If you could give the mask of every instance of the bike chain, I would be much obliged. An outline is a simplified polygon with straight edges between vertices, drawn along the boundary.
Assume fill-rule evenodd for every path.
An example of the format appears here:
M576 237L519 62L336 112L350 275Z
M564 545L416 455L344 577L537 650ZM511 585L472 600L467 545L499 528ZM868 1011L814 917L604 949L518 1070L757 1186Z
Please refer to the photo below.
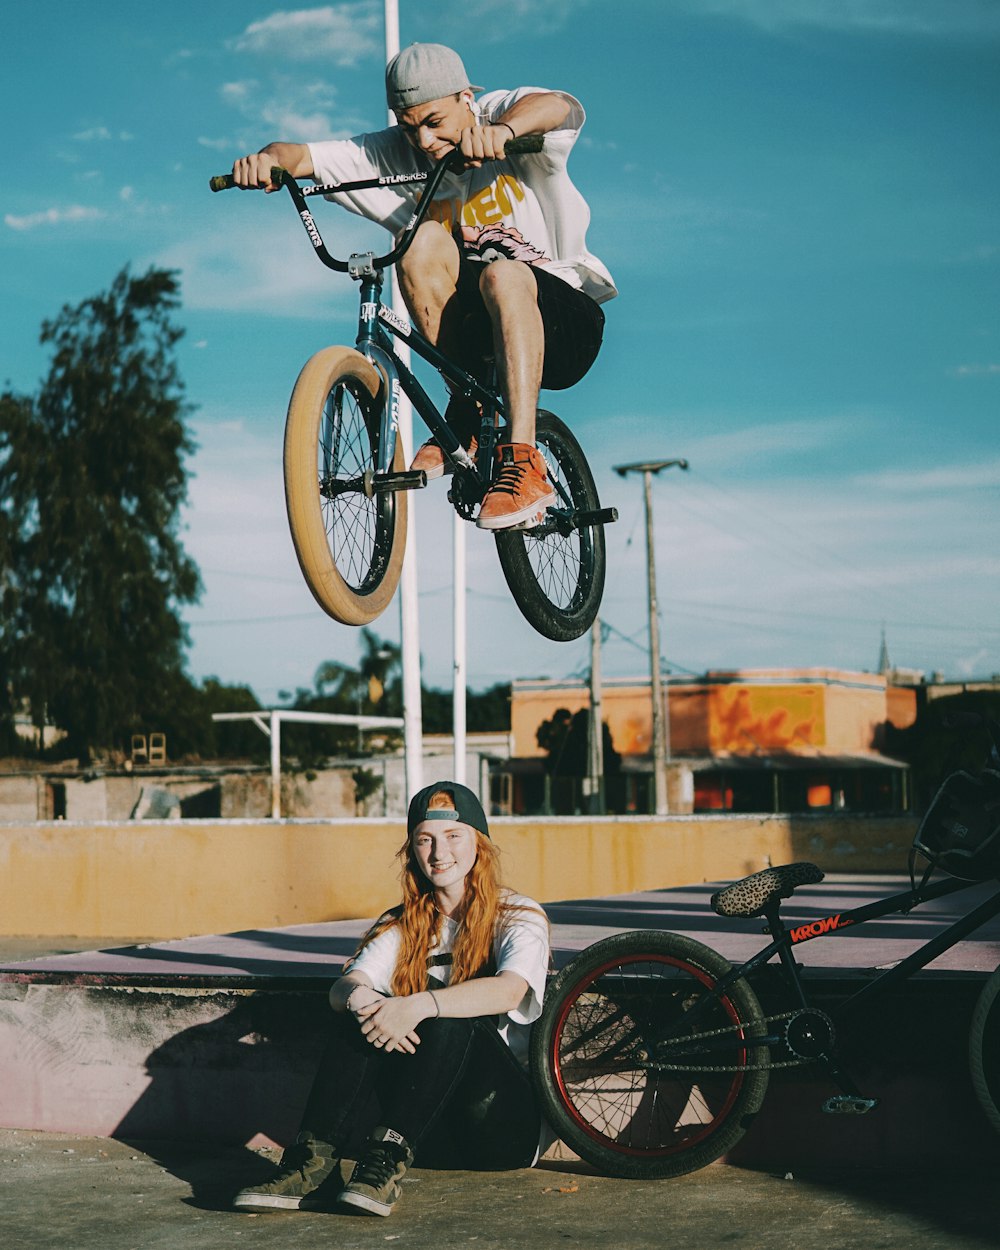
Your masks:
M678 1065L652 1060L640 1063L640 1068L674 1072L696 1072L707 1073L760 1071L802 1066L815 1060L798 1058L792 1060L769 1062L763 1064L714 1066L698 1065ZM685 1043L701 1041L705 1039L735 1033L737 1026L729 1026L694 1034L683 1039ZM790 1020L797 1012L792 1011L765 1017L761 1022L766 1025ZM749 1047L753 1047L755 1038L744 1038ZM757 1039L759 1045L763 1039Z

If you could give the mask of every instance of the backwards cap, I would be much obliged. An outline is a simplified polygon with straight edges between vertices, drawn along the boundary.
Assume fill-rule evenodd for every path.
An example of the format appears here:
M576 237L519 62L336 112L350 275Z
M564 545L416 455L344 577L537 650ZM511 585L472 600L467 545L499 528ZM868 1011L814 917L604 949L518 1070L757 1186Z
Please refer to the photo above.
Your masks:
M444 45L427 43L414 43L399 52L387 65L385 78L388 107L398 114L411 107L456 94L468 89L479 92L484 88L471 85L462 61L457 53Z
M411 799L408 811L407 833L410 837L417 826L424 821L442 820L457 821L468 825L489 837L487 819L477 796L465 786L453 781L442 781L431 784L420 791ZM432 796L442 791L454 794L454 807L449 809L435 808L428 811L428 804Z

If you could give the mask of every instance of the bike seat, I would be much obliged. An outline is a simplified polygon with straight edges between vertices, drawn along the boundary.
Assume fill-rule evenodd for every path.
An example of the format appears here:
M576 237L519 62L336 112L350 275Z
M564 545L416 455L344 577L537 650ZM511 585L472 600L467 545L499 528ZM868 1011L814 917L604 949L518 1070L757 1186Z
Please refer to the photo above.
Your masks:
M713 894L710 901L714 911L721 916L736 917L751 917L763 914L772 902L790 896L798 886L818 883L824 879L824 872L811 862L798 862L791 864L769 868L750 875Z

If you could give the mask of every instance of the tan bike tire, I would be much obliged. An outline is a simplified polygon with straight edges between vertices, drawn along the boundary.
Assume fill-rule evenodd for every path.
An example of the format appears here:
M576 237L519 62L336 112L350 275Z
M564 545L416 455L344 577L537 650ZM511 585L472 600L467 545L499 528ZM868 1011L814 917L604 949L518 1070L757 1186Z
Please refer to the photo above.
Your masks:
M358 490L336 493L336 483L361 477L375 462L384 394L383 376L369 360L352 348L333 346L316 353L303 367L290 399L284 440L284 471L286 507L293 544L305 580L321 609L340 623L362 627L377 618L391 602L400 577L406 539L407 499L405 491L368 497ZM392 470L404 469L402 444L397 442Z

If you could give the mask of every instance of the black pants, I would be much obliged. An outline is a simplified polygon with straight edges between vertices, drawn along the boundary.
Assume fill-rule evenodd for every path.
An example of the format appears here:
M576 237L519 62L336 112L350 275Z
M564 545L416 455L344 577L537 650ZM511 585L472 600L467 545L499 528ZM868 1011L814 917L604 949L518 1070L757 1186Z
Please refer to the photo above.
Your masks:
M331 1144L345 1157L356 1157L373 1129L382 1125L401 1133L423 1165L469 1169L504 1169L531 1166L539 1138L540 1120L530 1080L500 1037L491 1018L424 1020L419 1027L420 1044L413 1055L395 1051L387 1054L366 1041L352 1015L338 1013L332 1018L331 1035L310 1093L300 1130Z

